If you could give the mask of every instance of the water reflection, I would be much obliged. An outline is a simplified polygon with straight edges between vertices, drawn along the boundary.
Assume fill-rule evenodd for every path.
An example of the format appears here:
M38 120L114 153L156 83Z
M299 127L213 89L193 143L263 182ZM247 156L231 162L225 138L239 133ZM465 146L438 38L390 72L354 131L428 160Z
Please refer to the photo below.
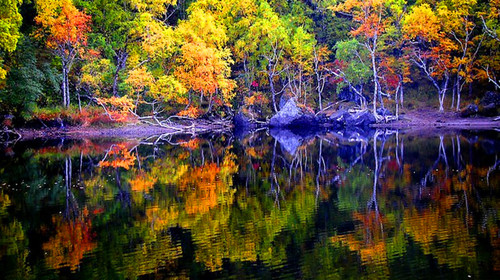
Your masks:
M500 149L498 133L452 133L430 136L401 134L396 131L377 130L368 135L355 132L308 135L286 131L274 131L251 134L240 140L224 135L199 138L166 135L138 141L88 140L20 143L8 148L0 159L0 269L9 278L27 279L53 275L92 278L136 277L157 274L163 277L219 278L246 276L253 278L399 278L472 277L481 279L500 275L499 209Z

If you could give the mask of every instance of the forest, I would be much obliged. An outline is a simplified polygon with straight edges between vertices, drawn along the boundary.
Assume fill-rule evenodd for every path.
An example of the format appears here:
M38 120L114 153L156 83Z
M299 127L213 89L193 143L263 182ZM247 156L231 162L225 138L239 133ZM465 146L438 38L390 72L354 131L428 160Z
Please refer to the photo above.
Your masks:
M253 119L265 121L279 110L282 101L292 97L302 110L316 113L325 111L341 101L349 101L357 110L369 110L379 122L386 110L397 117L401 110L429 107L438 111L460 111L468 104L477 104L487 91L497 91L500 87L500 0L387 0L225 0L0 0L0 112L20 124L35 120L42 122L57 119L80 125L139 122L162 125L175 119L216 118L229 118L240 112Z

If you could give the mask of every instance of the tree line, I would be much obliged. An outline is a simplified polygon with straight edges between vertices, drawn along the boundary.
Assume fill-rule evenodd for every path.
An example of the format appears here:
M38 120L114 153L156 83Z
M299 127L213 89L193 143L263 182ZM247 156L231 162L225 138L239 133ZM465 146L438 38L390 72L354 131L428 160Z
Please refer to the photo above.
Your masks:
M61 106L55 111L77 106L80 113L90 107L99 108L112 120L119 121L135 118L157 120L162 116L195 117L210 115L227 116L238 110L254 118L264 118L279 110L281 99L293 97L303 109L316 112L324 110L342 94L350 97L360 109L370 109L378 119L388 108L397 115L404 104L405 92L412 84L425 82L432 87L439 104L439 111L445 111L445 99L451 110L460 110L465 92L470 100L479 97L487 89L499 89L500 55L500 1L456 0L431 1L379 0L288 0L200 0L196 1L186 0L0 0L0 108L2 112L27 117L43 107Z

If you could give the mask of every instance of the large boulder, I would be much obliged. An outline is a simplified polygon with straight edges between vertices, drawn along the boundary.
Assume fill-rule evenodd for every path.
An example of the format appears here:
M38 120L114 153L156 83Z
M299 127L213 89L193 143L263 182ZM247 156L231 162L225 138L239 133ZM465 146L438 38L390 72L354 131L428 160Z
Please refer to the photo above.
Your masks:
M376 120L372 113L371 113L367 110L359 112L352 114L350 114L345 120L345 126L348 127L361 127L361 128L365 127L369 127L370 124L372 124L376 123Z
M269 125L272 127L286 127L291 125L293 121L298 119L304 115L302 111L297 106L293 98L290 98L279 112L274 115L271 119Z
M285 106L289 99L290 101L291 97L285 94L282 94L279 100L279 110L282 110L284 106Z
M475 104L469 104L467 107L460 112L460 116L464 118L469 117L476 115L479 111L479 107Z
M234 136L239 139L243 139L253 130L257 127L255 122L247 116L241 112L239 112L234 116L233 121L234 128L233 132Z
M489 92L486 92L483 98L481 99L480 104L483 106L491 106L492 104L495 106L500 106L500 93L491 91L487 91Z
M500 93L498 92L497 92L490 91L485 93L484 97L481 99L478 114L484 116L492 117L494 116L498 116L500 113Z
M247 116L242 113L243 112L239 112L234 116L233 120L233 124L235 128L249 129L253 129L255 127L255 123Z
M386 108L378 108L377 110L377 114L381 116L392 116L392 113Z
M303 114L303 115L292 121L288 126L294 128L300 129L304 129L317 128L319 125L319 118L311 114Z
M350 115L348 111L344 109L339 109L328 117L328 122L333 125L334 128L338 128L339 129L345 127L346 121L347 118L351 116Z

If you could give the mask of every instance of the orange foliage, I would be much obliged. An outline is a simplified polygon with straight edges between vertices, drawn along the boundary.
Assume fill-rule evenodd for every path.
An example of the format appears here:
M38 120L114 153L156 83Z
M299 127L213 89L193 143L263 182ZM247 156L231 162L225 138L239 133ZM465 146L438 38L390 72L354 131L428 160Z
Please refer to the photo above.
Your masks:
M244 98L244 104L248 106L259 105L259 106L263 106L269 103L269 101L267 97L261 92L253 92L252 95Z
M195 118L199 117L203 112L198 108L191 106L188 107L188 108L182 111L177 114L178 116L182 116L186 117Z
M129 71L129 75L126 81L136 92L140 92L145 90L147 88L145 87L150 87L154 80L154 78L150 72L145 68L147 67L139 67L139 68Z
M381 0L348 0L334 8L334 10L339 11L344 11L352 14L354 22L360 23L358 27L350 32L354 36L363 36L367 38L372 38L376 36L380 36L385 30L385 24L386 24L382 18L384 14L383 11L385 8L385 1Z
M67 46L76 47L87 45L87 34L90 30L91 17L80 11L74 6L71 0L50 0L46 1L37 1L39 15L35 19L36 22L44 27L48 33L47 43L48 47L55 49L62 49L66 55L71 55L67 52L70 52Z
M126 96L119 97L113 96L109 98L97 98L98 103L104 106L109 105L111 109L108 109L108 113L113 120L117 122L126 122L138 119L130 112L136 107L132 99Z

